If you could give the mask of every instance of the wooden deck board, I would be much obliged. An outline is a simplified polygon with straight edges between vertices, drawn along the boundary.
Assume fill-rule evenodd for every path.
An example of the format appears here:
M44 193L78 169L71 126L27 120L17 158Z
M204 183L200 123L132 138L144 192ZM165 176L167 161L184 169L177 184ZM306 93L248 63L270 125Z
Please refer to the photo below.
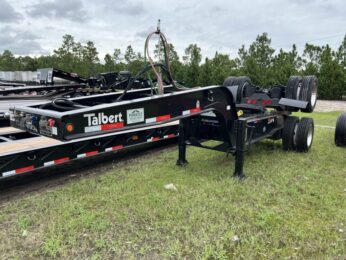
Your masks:
M24 132L25 131L12 127L1 127L0 130L0 135L11 134Z
M56 145L61 143L61 141L46 137L41 136L37 137L33 137L31 138L14 141L12 142L0 143L0 155L8 154L9 153L21 151L26 150L31 150L35 149L52 145Z

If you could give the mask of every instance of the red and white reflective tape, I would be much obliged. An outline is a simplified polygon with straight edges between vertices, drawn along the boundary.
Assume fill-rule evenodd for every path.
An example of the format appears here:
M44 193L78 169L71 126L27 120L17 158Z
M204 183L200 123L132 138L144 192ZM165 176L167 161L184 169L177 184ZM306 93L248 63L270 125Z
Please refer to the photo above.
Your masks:
M96 149L95 151L87 152L88 153L79 154L78 153L77 158L81 158L90 156L95 155L99 153Z
M55 165L69 161L71 159L68 157L62 157L64 158L55 159L57 160L49 161L44 163L44 166L48 166Z
M121 145L119 145L115 146L109 147L104 150L107 152L121 149L125 146Z
M165 139L173 138L177 136L174 134L167 134L169 135L165 135L164 138Z
M21 168L16 169L11 171L3 172L2 175L4 177L12 176L13 175L23 173L34 169L35 168L32 164L31 166L29 166Z
M124 122L119 122L115 123L101 125L93 126L88 126L84 128L85 133L92 132L100 131L104 131L114 129L123 128L124 126Z
M157 137L152 137L148 139L147 138L147 142L152 142L157 141L163 139L167 139L176 137L178 135L172 134L167 134L169 135L164 135L163 138Z
M160 137L152 137L148 139L147 138L147 142L152 142L160 140Z
M151 118L148 118L144 121L147 123L153 123L167 120L171 119L171 115L167 114L168 115L164 115Z
M183 115L188 115L194 113L200 112L201 110L201 108L197 107L195 108L183 111L182 114Z

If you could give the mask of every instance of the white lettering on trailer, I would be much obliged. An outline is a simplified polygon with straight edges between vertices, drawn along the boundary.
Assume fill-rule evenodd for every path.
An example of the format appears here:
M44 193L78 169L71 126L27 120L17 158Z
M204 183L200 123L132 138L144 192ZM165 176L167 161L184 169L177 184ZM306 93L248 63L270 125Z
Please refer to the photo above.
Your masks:
M83 117L86 117L88 121L88 126L96 126L104 124L110 124L114 123L123 122L122 114L121 112L117 114L106 116L103 112L96 114L94 113L84 114Z

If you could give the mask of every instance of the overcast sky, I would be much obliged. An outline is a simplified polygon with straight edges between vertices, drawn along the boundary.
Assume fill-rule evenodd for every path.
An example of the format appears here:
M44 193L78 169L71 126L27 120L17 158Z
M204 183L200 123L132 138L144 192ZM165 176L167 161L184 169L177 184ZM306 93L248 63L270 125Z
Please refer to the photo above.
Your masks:
M346 0L256 0L252 1L214 0L210 1L196 0L177 0L171 1L143 0L26 0L0 0L0 52L8 48L16 55L30 55L49 54L61 44L63 34L72 34L77 41L84 43L88 40L94 41L102 60L106 52L112 53L115 47L124 51L127 45L131 44L135 50L142 52L145 38L148 33L156 28L157 19L161 18L161 29L176 48L180 57L189 43L196 43L201 47L203 56L212 57L216 51L229 54L234 58L242 44L248 45L255 40L256 36L266 31L272 39L272 46L277 49L290 49L293 43L297 44L298 48L301 52L306 42L322 45L328 43L335 49L339 46L346 32Z

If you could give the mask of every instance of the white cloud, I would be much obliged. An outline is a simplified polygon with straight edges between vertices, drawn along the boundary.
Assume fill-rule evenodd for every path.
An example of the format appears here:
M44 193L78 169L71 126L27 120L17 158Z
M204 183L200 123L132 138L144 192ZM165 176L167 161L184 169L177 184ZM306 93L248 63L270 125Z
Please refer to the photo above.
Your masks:
M16 11L15 10L6 0L0 0L0 22L3 23L8 23L17 22L22 19L22 15Z
M346 2L341 0L317 0L309 1L295 0L291 1L277 0L251 0L238 1L216 0L207 2L196 0L170 0L166 1L148 0L106 0L102 1L80 0L30 0L26 1L12 0L13 8L22 19L13 28L18 30L31 32L41 38L33 41L39 43L43 47L37 52L46 52L58 47L64 34L72 34L76 40L84 42L90 40L94 42L98 49L101 60L107 52L112 53L115 47L124 51L127 45L131 44L136 51L143 51L145 33L156 28L157 19L161 19L162 30L177 49L181 57L188 44L197 43L201 48L204 56L213 56L216 51L230 54L234 58L242 44L248 45L255 40L256 36L266 31L272 39L272 44L274 48L290 49L293 43L297 43L301 52L305 43L324 44L329 43L332 47L337 48L346 32L346 20L343 16L346 12ZM23 39L21 49L24 54L26 46ZM0 51L4 48L0 44Z
M80 0L53 0L49 1L42 1L38 3L35 3L31 5L28 5L27 10L27 14L33 18L36 19L41 17L45 17L59 19L69 19L73 21L80 22L84 22L87 18L86 13L83 8L83 2Z
M29 55L27 54L35 55L44 53L44 51L39 43L39 37L31 32L29 31L24 31L20 29L9 26L0 29L0 50L5 50L7 49L16 54L21 55Z

